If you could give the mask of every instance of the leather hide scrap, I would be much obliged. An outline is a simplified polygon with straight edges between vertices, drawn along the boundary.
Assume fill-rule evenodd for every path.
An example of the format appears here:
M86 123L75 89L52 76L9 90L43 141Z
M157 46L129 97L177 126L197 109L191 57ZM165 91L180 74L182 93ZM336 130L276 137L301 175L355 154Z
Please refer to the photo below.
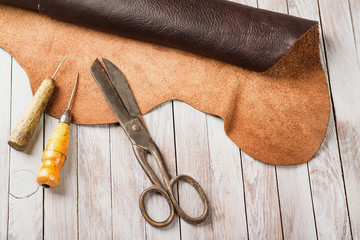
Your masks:
M257 72L180 50L135 40L58 21L37 13L16 8L0 5L0 46L10 52L28 74L33 93L39 87L43 79L52 74L63 57L67 52L69 56L56 77L56 89L47 111L52 116L59 117L67 105L76 75L80 72L80 79L72 110L74 123L91 124L116 123L115 117L90 74L89 67L96 57L105 57L118 66L126 76L142 113L146 113L163 102L176 99L186 102L201 111L221 117L224 121L226 133L236 144L252 157L266 163L282 165L300 164L310 160L319 148L326 131L330 110L328 88L319 57L319 42L317 24L313 26L297 40L276 64L264 72Z

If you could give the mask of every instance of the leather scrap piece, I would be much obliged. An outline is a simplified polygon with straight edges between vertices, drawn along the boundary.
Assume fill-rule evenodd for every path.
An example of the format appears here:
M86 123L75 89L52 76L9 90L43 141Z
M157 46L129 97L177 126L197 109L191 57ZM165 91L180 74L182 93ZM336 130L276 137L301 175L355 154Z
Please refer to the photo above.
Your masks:
M59 117L65 108L72 89L74 78L79 71L80 75L79 84L72 111L74 123L91 124L114 123L116 119L91 76L89 68L95 57L105 57L121 68L127 79L142 113L144 114L163 102L173 99L179 99L204 112L221 117L224 121L224 127L227 134L237 145L252 157L266 163L282 165L300 164L310 160L319 148L325 134L330 112L330 106L328 88L319 57L319 42L317 25L313 26L295 42L277 63L265 72L257 72L180 50L118 36L58 21L37 13L16 8L0 5L0 46L10 52L28 74L33 93L39 87L43 79L52 73L63 56L68 52L68 58L57 75L55 92L47 110L50 115Z

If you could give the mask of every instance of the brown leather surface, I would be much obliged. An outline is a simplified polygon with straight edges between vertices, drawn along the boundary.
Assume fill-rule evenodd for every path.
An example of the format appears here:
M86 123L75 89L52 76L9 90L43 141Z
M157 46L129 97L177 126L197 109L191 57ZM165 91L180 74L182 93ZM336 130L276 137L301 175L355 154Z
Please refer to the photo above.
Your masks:
M0 0L0 3L5 4L11 5L13 6L20 7L31 10L37 11L39 10L40 0Z
M67 105L77 72L81 73L73 107L74 122L85 124L113 123L117 121L91 76L89 68L95 57L105 57L117 65L125 73L142 113L146 113L163 102L173 99L179 99L204 112L219 116L224 120L224 127L227 134L237 145L254 158L267 163L286 165L303 163L311 159L318 150L326 131L330 108L327 83L319 60L318 33L316 25L300 38L277 64L265 72L256 72L179 50L129 39L57 21L33 12L0 5L0 46L10 52L28 74L33 92L38 88L44 78L52 74L63 57L67 52L69 56L56 77L56 90L47 112L53 116L59 117Z
M190 51L197 54L210 57L256 71L265 71L276 63L290 48L295 41L316 24L316 22L291 16L250 7L232 2L221 0L101 0L74 0L70 1L38 0L32 0L34 4L39 1L39 11L52 18L101 30L107 32ZM13 3L22 4L23 0L12 0Z

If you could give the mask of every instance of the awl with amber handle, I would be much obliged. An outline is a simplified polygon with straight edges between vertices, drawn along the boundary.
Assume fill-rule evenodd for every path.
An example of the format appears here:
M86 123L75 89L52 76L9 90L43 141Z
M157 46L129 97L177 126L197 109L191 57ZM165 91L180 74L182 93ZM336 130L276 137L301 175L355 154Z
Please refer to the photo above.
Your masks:
M57 73L60 68L66 57L65 56L59 65L52 77L49 77L44 80L36 92L27 108L22 117L16 126L8 140L8 144L13 148L19 151L23 151L25 150L42 115L46 107L55 88L55 81L54 79Z
M59 120L59 122L56 127L47 143L44 151L42 157L42 161L43 165L37 174L36 179L39 185L45 188L55 188L59 184L60 178L60 171L63 166L65 162L68 150L70 129L71 114L70 110L75 91L77 86L79 74L78 73L76 80L68 107L63 113Z

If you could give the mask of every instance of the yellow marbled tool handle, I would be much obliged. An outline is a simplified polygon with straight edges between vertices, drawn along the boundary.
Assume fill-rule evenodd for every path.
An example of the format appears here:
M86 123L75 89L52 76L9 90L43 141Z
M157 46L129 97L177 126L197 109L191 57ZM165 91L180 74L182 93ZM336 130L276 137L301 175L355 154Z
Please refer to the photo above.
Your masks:
M43 153L42 158L43 165L37 174L36 179L39 185L45 188L55 188L59 184L60 178L60 170L65 163L66 157L68 151L69 139L69 134L70 126L66 123L58 123L47 144Z
M55 87L55 82L53 78L47 77L42 83L36 92L27 108L22 117L16 126L8 140L8 144L13 148L19 151L23 151L25 150L42 115L48 103L53 92Z

